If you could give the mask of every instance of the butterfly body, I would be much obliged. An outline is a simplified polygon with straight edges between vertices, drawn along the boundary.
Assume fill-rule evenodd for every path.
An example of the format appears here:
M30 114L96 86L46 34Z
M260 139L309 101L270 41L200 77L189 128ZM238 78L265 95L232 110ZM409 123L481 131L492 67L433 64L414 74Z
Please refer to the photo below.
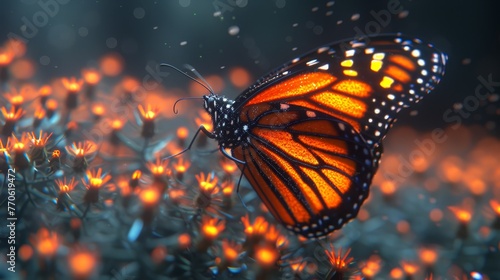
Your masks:
M291 61L258 81L234 100L213 94L204 96L205 110L211 115L215 130L209 135L217 140L222 151L229 150L231 158L236 160L244 175L272 214L291 231L309 238L322 238L338 228L357 215L361 205L368 195L370 185L379 163L382 146L381 141L394 121L400 109L418 101L436 85L444 73L445 55L418 40L404 38L398 35L389 35L335 43L318 49Z

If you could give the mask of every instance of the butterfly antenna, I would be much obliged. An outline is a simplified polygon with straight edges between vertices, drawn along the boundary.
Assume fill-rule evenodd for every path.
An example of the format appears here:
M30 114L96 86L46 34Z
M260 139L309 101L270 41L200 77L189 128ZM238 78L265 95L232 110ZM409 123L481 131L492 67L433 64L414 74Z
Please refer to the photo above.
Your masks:
M197 79L193 77L176 67L170 64L164 63L163 63L159 65L161 66L168 67L173 69L190 79L202 86L209 92L212 94L215 94L213 90L208 84L204 78L191 66L187 64L186 63L185 67L189 67L189 70L195 74L200 80Z
M191 71L199 80L203 82L205 86L204 87L208 89L210 93L214 94L214 92L213 88L211 88L210 84L206 81L200 73L192 66L188 64L185 64L184 67L185 67Z
M178 102L185 100L198 99L203 99L203 97L183 97L185 98L181 98L177 99L173 106L173 110L174 114L178 114L178 111L176 107Z
M197 79L193 77L176 67L170 64L165 63L161 63L160 66L171 68L190 79L203 87L211 94L215 94L213 90L203 77L191 66L187 64L184 66L187 68L197 76L200 80ZM173 110L174 114L175 114L179 113L176 107L177 103L184 100L193 99L199 99L203 97L184 97L186 98L181 98L176 101L173 106Z

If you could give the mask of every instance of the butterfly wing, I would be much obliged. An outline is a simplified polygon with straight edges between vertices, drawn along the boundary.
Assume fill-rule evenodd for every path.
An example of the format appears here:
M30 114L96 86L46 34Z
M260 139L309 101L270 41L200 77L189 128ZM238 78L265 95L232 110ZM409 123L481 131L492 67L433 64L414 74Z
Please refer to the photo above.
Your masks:
M283 103L297 105L327 114L351 124L370 144L379 143L396 117L397 112L413 103L417 102L435 87L444 74L446 56L435 48L416 39L410 39L395 35L368 37L358 40L347 40L325 46L294 60L261 79L254 85L250 87L235 100L235 109L239 111L243 107L264 103Z
M247 137L243 144L231 149L232 156L246 163L240 166L245 176L273 215L288 228L307 237L321 237L340 227L357 214L359 207L367 196L372 177L376 171L380 157L381 141L400 109L418 101L436 85L444 73L445 55L434 48L417 40L394 35L339 42L319 49L289 63L261 79L235 100L234 106L247 133Z
M245 120L251 121L254 125L249 134L248 145L241 145L232 150L232 156L247 162L242 169L246 177L272 214L289 229L310 238L323 236L341 227L344 223L357 214L359 207L368 195L368 188L376 168L379 157L349 124L320 112L314 112L299 106L292 105L286 109L271 105L254 105L245 110ZM255 111L263 112L254 116Z

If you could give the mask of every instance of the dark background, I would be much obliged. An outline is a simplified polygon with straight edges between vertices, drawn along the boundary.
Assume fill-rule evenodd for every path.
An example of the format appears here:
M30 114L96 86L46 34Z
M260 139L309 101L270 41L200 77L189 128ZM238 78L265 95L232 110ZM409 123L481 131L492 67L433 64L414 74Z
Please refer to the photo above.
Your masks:
M171 1L108 1L56 0L24 0L20 1L2 1L0 12L0 34L5 42L9 33L14 33L27 40L28 56L36 62L39 82L61 76L78 75L83 67L94 66L97 58L111 51L121 53L126 63L125 73L141 78L146 74L145 67L151 61L168 63L179 66L189 62L203 75L215 74L224 75L231 66L242 66L249 70L255 79L288 60L320 45L357 35L356 30L366 31L366 25L375 20L373 14L386 9L389 2L398 5L396 1L246 1L238 0L196 1L181 0ZM400 122L410 122L418 129L429 129L447 126L442 114L473 94L475 89L479 85L478 76L488 77L491 73L493 81L500 81L500 38L498 14L498 6L495 1L415 1L401 0L398 7L409 13L405 18L392 14L387 26L381 26L380 33L400 32L430 42L449 55L449 63L446 76L435 92L414 107L418 115L403 113ZM468 118L463 118L464 122L485 125L492 133L500 134L500 104L494 96L481 102L481 106ZM37 12L42 11L41 3L58 3L58 10L30 39L22 35L22 29L26 19L32 23ZM187 79L180 76L172 76L164 81L165 87L181 87L188 83ZM234 36L229 34L228 29L235 25L241 30ZM217 9L224 9L221 16L213 16ZM235 97L239 92L224 92L228 96ZM359 20L350 20L353 14L359 14ZM500 85L494 90L499 93Z

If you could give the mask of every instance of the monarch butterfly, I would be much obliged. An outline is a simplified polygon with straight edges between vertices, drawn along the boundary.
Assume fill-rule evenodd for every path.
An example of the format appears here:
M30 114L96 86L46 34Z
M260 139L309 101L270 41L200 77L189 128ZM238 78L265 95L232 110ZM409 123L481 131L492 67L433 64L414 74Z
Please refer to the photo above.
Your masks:
M381 141L396 118L396 114L403 108L417 102L435 86L443 76L447 57L431 45L396 34L341 41L321 47L289 62L257 81L234 100L212 93L204 96L204 108L211 116L214 127L212 132L200 126L195 136L201 131L218 142L220 151L236 162L244 175L273 216L288 229L307 238L321 238L340 228L357 214L363 201L367 198L370 184L378 166L382 151Z

